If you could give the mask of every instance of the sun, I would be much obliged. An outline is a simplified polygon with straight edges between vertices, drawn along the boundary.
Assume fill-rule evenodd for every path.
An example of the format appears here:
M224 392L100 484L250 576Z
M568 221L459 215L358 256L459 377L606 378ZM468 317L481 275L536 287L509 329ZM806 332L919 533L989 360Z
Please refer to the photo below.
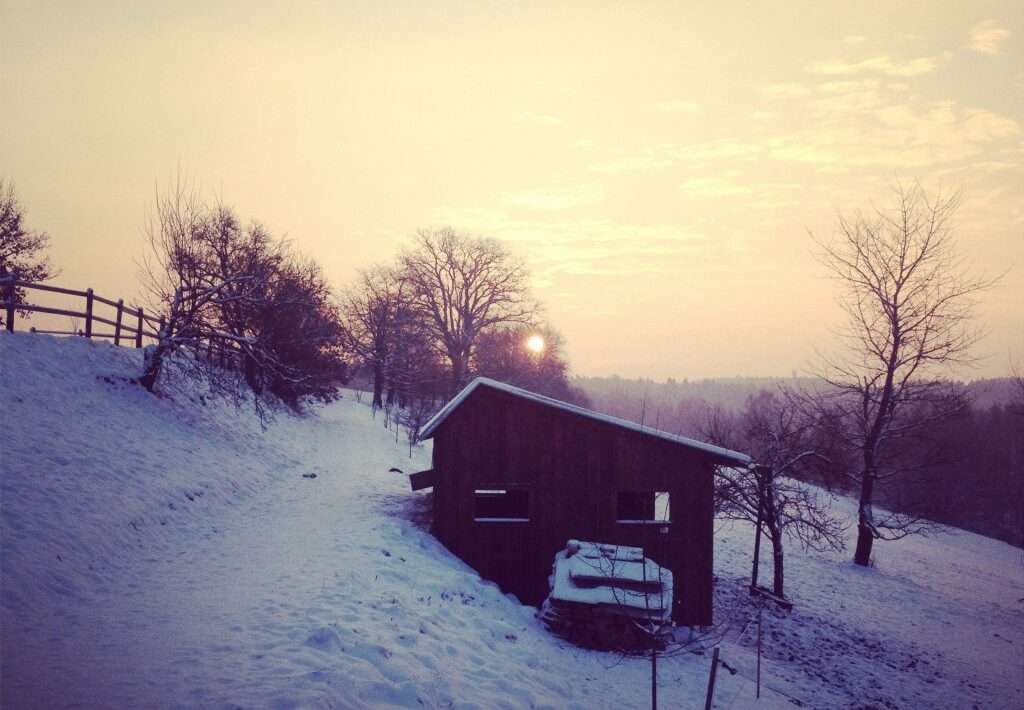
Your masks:
M545 340L539 335L536 334L531 336L527 339L525 344L527 349L534 353L540 354L545 348Z

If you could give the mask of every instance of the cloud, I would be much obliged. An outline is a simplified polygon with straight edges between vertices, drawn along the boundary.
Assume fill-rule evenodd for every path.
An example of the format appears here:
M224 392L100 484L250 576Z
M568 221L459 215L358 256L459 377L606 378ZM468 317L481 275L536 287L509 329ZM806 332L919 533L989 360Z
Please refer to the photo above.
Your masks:
M603 219L564 220L544 219L521 219L503 211L483 208L446 208L435 211L433 221L504 240L515 251L525 255L530 266L536 287L548 287L562 283L566 277L634 278L669 275L697 262L695 256L714 246L704 235L678 226L644 225L630 225Z
M752 160L763 150L754 144L733 139L720 139L676 148L672 151L673 157L690 162L701 162L718 161L722 159L733 159Z
M842 38L841 42L845 45L859 45L865 42L866 37L859 35L850 35Z
M701 107L697 102L679 99L674 99L660 102L656 104L657 109L664 113L678 114L683 113L696 113Z
M931 56L925 56L905 61L895 60L887 55L879 55L856 62L835 61L831 62L816 62L808 65L807 71L814 74L839 76L846 75L854 75L866 73L881 73L889 76L912 77L930 73L937 67L938 61L937 57Z
M811 90L802 84L791 82L776 83L761 87L760 92L769 98L788 99L804 97L810 94Z
M1010 37L1011 32L994 20L985 20L974 26L969 33L968 47L977 52L992 55L999 54L1002 44Z
M708 197L723 197L750 193L751 189L747 186L719 178L693 178L683 182L679 187L691 196Z
M558 116L547 114L535 114L531 113L526 115L525 118L530 121L539 124L552 126L562 124L562 119Z
M856 170L913 171L932 170L983 162L1001 169L1024 168L1024 146L1020 122L1011 116L961 105L951 100L928 100L902 84L875 77L853 79L820 83L814 92L771 107L777 120L762 126L745 139L732 138L669 148L664 154L691 171L692 179L679 186L693 196L712 197L747 194L746 205L757 205L760 199L783 199L778 195L766 195L767 184L730 180L728 169L735 167L763 174L769 163L806 166L811 170L840 174Z
M638 172L661 169L672 165L672 161L666 158L649 155L627 157L614 160L595 163L589 167L597 172L612 173Z
M856 81L850 81L840 81L824 82L818 85L819 91L828 94L848 94L855 91L863 89L872 89L877 88L879 84L876 80Z
M587 150L591 149L597 144L594 140L586 138L580 138L575 141L575 145L580 148Z
M820 96L804 107L808 121L798 129L769 141L769 155L779 161L812 164L840 169L853 167L911 169L935 168L963 161L983 159L1004 152L1007 145L1019 139L1020 127L1015 120L989 111L959 107L952 100L929 101L875 88L859 88L845 94Z
M503 201L506 205L528 209L543 210L563 210L597 202L603 199L604 195L602 188L596 185L582 185L568 188L558 187L532 189L505 195Z

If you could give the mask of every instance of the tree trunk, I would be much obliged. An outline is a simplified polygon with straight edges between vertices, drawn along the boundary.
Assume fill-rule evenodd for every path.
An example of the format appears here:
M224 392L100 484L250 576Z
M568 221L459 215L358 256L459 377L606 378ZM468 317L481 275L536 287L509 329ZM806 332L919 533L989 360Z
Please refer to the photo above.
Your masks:
M449 356L451 363L451 379L449 396L453 397L459 392L462 387L466 368L465 358L460 354L450 354Z
M253 356L247 352L243 352L243 369L244 377L248 385L254 392L259 393L262 391L262 381L259 364Z
M383 362L378 360L374 362L373 369L373 401L372 405L373 409L377 409L382 408L383 404L384 369Z
M147 347L144 352L144 363L143 374L139 379L139 383L149 392L154 392L157 380L161 371L164 359L173 347L172 337L175 332L176 321L181 312L182 294L182 288L177 288L173 297L166 322L161 317L161 326L158 332L157 345ZM140 319L140 333L142 329L142 323Z
M784 597L784 557L783 542L781 532L771 531L773 551L773 594L779 597Z
M870 527L863 522L864 514L862 510L859 515L858 532L854 561L857 565L864 566L869 565L874 539L874 535Z
M139 383L148 391L152 393L155 391L155 386L161 370L163 361L168 349L168 347L162 342L155 346L148 346L144 352L144 367L142 376L139 379Z
M872 500L873 496L874 474L870 469L863 474L858 513L858 533L854 559L855 564L862 566L868 566L875 537L873 525Z

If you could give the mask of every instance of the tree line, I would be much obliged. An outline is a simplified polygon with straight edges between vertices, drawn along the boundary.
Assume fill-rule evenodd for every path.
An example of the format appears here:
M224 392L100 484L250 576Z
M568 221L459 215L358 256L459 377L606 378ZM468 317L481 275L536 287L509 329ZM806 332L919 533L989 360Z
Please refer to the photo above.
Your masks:
M530 293L527 268L496 240L461 234L450 228L420 230L392 261L360 271L356 282L338 294L331 288L318 262L303 255L256 220L246 223L223 201L206 201L180 177L166 191L157 191L146 222L142 279L151 311L163 317L154 345L147 347L140 383L153 393L170 386L177 375L201 376L214 389L240 400L251 398L262 415L273 400L297 407L307 398L331 400L342 382L368 380L373 391L372 407L386 409L415 436L421 423L474 376L487 376L569 401L585 402L585 396L569 383L562 336L544 320L542 308ZM48 235L28 229L11 183L0 182L0 270L26 280L44 280L56 274L45 253ZM236 367L223 368L225 348ZM525 345L530 337L540 345L531 351ZM25 294L15 290L14 299L21 301ZM216 349L222 357L208 357Z
M841 216L835 238L817 241L823 266L833 276L847 320L843 347L820 361L813 378L751 397L740 412L704 411L699 421L693 406L679 406L664 419L643 406L638 419L656 428L700 436L753 455L757 468L719 471L719 513L760 524L777 560L776 587L781 597L783 541L788 536L810 547L842 547L842 530L829 515L827 498L790 483L794 479L814 481L856 496L858 504L855 563L869 565L874 542L928 531L937 519L1021 541L1020 411L1023 407L973 409L966 388L945 376L951 366L970 363L979 333L973 325L973 307L995 280L969 274L956 254L953 224L958 197L930 197L918 186L897 189L891 206ZM269 394L296 407L305 398L331 399L341 382L355 376L369 381L374 409L383 408L415 438L425 420L474 376L487 376L561 399L587 405L587 394L570 382L560 334L544 322L542 308L530 293L526 267L494 239L463 235L450 228L420 230L392 261L360 271L357 281L336 298L318 265L255 222L245 225L224 203L206 203L179 181L170 191L157 195L146 231L145 285L164 320L155 345L148 347L140 383L155 392L179 369L198 368L214 385L239 396L251 394L261 412ZM54 272L43 252L48 238L26 228L12 186L0 184L0 270L27 278L46 278ZM213 342L230 346L239 366L229 373L196 356ZM1024 403L1024 389L1018 376L1017 398Z

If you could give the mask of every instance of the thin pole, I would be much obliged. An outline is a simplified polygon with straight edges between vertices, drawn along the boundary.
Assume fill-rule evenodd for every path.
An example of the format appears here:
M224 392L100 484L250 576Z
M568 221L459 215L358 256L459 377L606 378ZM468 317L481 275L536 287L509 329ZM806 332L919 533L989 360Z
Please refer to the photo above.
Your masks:
M711 671L710 673L705 704L705 710L711 710L718 662L719 652L719 648L717 645L713 650Z
M651 645L651 704L652 710L657 710L657 652L656 639L654 633L654 627L650 615L650 604L649 591L647 587L646 566L646 548L641 547L642 576L644 591L644 596L645 608L647 612L646 622L651 624L651 629L648 634Z
M652 710L657 710L657 647L652 643L651 656L651 686Z
M756 698L760 699L761 675L761 662L762 640L762 627L763 603L759 601L758 612L758 625L757 648L756 684Z

